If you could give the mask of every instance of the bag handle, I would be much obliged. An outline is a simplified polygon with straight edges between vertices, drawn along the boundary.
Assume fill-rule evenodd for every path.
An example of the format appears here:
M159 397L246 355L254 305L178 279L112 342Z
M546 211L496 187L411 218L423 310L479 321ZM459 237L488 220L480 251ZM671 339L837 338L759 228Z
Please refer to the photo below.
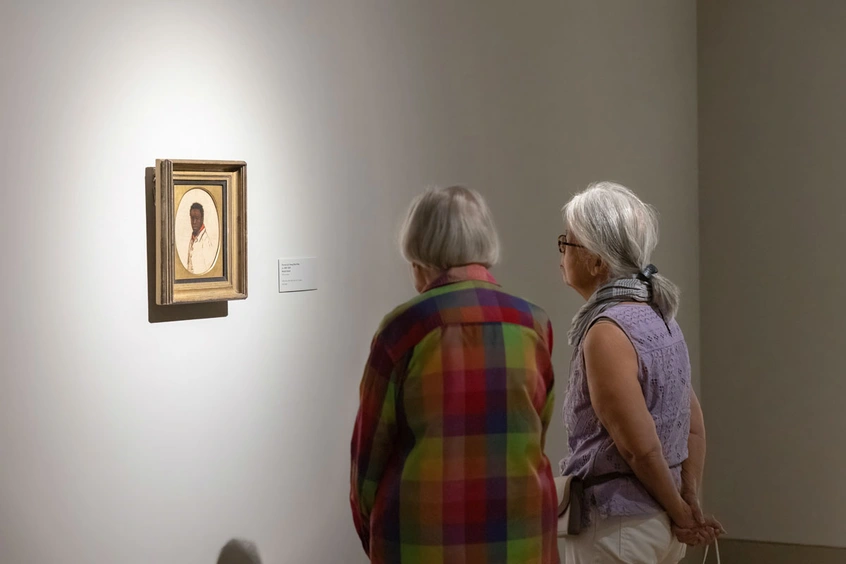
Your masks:
M715 545L715 549L717 560L717 564L721 564L719 548L719 545L717 540L715 540L714 545ZM706 563L709 551L710 545L706 545L704 556L702 563L702 564Z

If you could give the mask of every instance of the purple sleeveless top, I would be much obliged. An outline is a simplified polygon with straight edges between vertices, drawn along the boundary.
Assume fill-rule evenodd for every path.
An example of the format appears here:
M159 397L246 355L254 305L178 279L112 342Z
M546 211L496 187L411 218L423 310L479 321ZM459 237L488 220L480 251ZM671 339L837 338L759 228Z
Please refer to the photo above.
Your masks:
M687 443L690 425L690 385L691 371L687 346L679 325L674 320L667 325L654 308L646 305L619 304L603 312L594 321L605 319L615 322L625 333L633 344L639 358L638 378L650 413L655 423L664 454L677 486L681 486L681 465L688 455ZM591 405L586 375L583 350L581 343L574 352L563 410L564 421L568 432L569 456L559 463L562 475L574 475L582 478L618 472L630 475L587 489L581 506L589 509L583 512L583 526L589 524L590 507L597 507L599 517L648 515L664 511L637 479L615 446L608 433L599 421Z

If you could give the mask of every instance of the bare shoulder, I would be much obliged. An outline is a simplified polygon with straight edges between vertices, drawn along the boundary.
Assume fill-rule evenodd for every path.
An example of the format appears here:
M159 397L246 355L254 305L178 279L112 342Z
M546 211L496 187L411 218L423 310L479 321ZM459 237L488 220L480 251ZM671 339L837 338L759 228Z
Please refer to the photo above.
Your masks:
M584 349L586 354L590 351L595 352L606 353L621 349L630 349L634 353L634 348L628 337L618 324L608 319L601 319L590 328L585 337Z
M585 338L584 345L584 353L588 378L599 377L603 379L611 377L615 378L633 372L637 375L637 354L634 347L626 334L617 324L609 320L601 320L590 328Z

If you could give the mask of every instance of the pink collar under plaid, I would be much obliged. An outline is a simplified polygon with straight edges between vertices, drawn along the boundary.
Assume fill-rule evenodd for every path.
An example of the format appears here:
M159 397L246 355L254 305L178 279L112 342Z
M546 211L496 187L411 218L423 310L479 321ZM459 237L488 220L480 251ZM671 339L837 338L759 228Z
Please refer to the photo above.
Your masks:
M498 284L487 268L479 264L471 264L469 265L454 267L445 271L435 280L424 289L424 292L438 287L460 282L471 281L480 281L498 285Z

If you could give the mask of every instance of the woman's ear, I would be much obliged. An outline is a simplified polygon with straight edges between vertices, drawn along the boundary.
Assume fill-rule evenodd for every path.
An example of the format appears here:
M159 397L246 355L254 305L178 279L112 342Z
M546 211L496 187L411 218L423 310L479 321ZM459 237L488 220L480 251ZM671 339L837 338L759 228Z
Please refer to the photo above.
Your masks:
M595 254L590 263L590 272L593 277L599 277L602 275L608 275L608 269L602 258Z
M412 276L415 288L418 292L422 292L434 278L432 275L432 269L412 261L411 266Z

